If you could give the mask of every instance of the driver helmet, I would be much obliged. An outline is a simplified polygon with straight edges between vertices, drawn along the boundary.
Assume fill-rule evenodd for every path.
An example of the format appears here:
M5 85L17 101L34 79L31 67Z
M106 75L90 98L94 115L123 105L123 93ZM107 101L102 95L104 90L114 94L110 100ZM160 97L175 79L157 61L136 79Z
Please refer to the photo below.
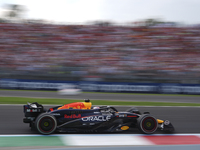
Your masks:
M97 109L101 108L96 106L94 107L93 108L93 109Z

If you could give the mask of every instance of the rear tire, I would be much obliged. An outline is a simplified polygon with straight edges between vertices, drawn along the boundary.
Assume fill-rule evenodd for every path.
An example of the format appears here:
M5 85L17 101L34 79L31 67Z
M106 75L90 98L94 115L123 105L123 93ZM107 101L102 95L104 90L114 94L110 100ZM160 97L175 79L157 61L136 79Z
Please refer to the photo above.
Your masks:
M139 129L142 133L149 134L153 134L155 131L156 133L156 131L158 127L157 119L156 119L152 116L148 114L144 114L140 116L137 121L139 122L137 124Z
M52 115L47 113L42 113L44 114L39 115L36 120L35 122L35 126L38 132L42 134L49 135L47 134L51 134L56 130L57 124L56 118Z

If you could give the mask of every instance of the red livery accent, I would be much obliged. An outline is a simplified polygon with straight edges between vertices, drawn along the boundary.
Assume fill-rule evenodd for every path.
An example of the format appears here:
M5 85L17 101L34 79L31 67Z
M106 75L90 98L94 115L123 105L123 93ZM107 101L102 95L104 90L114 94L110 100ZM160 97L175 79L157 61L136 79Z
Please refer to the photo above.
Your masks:
M196 136L192 136L192 135L190 136L142 136L144 137L150 141L157 145L181 145L196 144L200 144L200 138Z
M91 102L74 102L76 103L72 103L64 105L58 108L58 110L63 109L70 109L68 108L77 109L91 109L91 104L92 106Z
M132 116L128 115L127 117L138 117L136 116Z

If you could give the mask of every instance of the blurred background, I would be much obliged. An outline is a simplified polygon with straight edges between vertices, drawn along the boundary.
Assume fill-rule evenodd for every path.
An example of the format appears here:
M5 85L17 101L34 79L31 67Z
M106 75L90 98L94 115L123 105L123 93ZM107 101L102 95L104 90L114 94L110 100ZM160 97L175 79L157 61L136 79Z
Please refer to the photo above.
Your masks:
M143 2L136 0L109 0L111 1L98 0L94 2L90 0L77 0L73 1L69 0L56 2L51 2L47 1L41 2L37 1L31 2L20 0L12 0L10 1L1 1L0 22L0 78L2 82L5 79L15 79L59 81L75 81L73 82L84 81L113 82L114 83L121 82L130 84L133 83L153 83L194 84L200 84L200 24L197 15L199 10L197 6L200 2L193 0L189 0L163 1L151 0L151 2L144 0Z

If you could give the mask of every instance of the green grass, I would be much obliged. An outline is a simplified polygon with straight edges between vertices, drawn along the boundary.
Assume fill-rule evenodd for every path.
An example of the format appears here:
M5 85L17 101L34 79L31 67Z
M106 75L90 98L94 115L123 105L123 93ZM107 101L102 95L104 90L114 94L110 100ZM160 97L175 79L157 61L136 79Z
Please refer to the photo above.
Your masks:
M185 94L163 94L149 93L124 93L110 92L84 92L82 93L86 93L101 94L122 94L127 95L125 94L132 95L149 95L164 96L189 96L187 97L195 96L200 97L200 95ZM26 91L41 92L58 92L56 91L42 90L43 91L39 90L24 90L18 89L20 90L14 89L0 89L0 91Z
M64 99L60 99L42 98L34 98L16 97L0 97L0 104L25 104L28 102L32 103L33 102L37 102L41 104L51 104L60 105L75 102L81 102L81 100ZM118 101L100 100L93 100L92 103L94 105L113 105L130 106L200 106L200 103L178 103L160 102L144 102L126 101Z

